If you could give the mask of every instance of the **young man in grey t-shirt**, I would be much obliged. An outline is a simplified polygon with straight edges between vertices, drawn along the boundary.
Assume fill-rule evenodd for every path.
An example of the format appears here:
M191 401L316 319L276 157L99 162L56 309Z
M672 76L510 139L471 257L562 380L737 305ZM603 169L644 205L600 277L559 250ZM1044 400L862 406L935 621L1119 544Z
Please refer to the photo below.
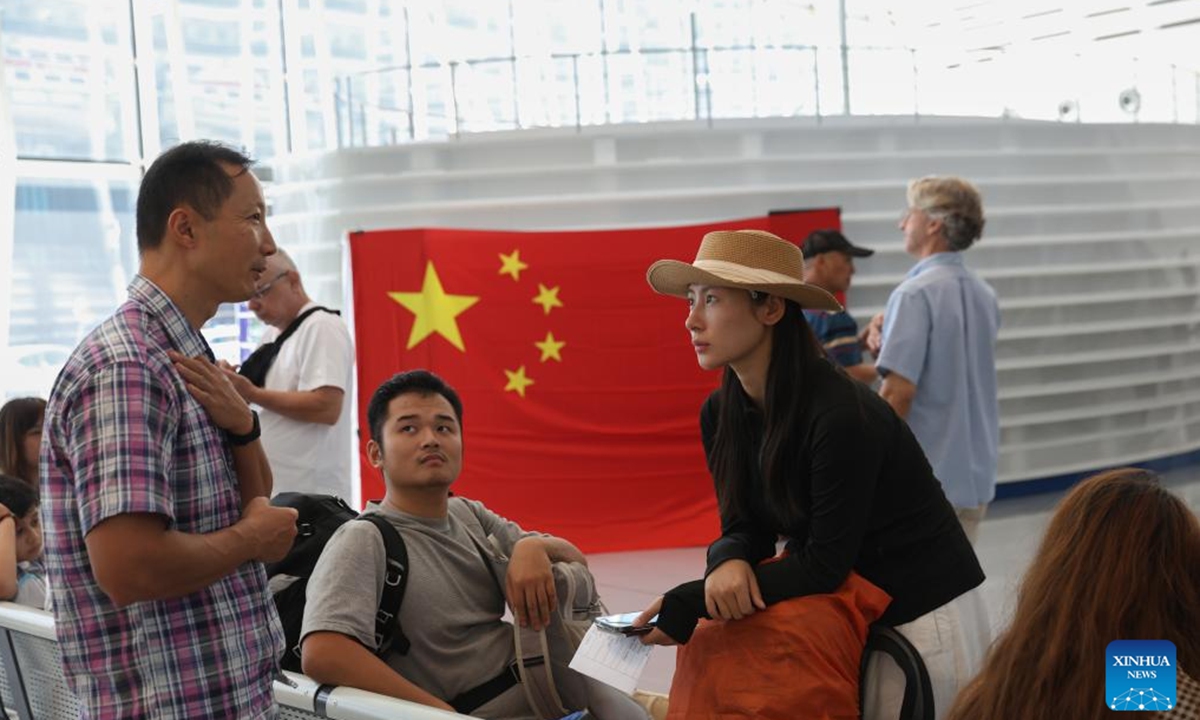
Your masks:
M332 536L309 581L302 633L302 664L304 672L319 683L351 686L477 717L511 720L535 717L511 668L515 659L512 627L502 620L506 599L520 625L543 629L558 605L551 566L552 562L587 562L569 541L526 531L475 501L449 496L449 489L460 473L462 461L461 402L454 390L430 372L418 370L396 375L376 390L367 408L371 435L367 449L371 463L382 470L387 490L383 501L368 507L390 520L404 537L409 558L409 576L398 622L412 645L405 655L394 651L383 659L376 656L375 617L385 578L384 540L374 524L348 521ZM482 549L505 590L502 595L480 553Z

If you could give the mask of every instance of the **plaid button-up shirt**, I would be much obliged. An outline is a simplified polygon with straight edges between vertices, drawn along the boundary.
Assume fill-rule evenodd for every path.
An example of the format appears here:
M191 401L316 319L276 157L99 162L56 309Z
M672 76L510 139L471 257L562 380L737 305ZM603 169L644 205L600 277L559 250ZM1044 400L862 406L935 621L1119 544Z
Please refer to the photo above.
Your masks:
M261 563L248 563L199 592L167 600L138 602L119 609L100 588L90 566L84 538L101 521L126 512L163 515L172 529L191 534L213 533L236 523L242 512L231 450L224 435L190 394L165 353L170 348L189 356L212 353L204 340L160 288L138 275L129 287L129 300L77 347L57 380L46 411L46 432L41 457L45 553L64 671L87 719L144 718L175 720L276 717L272 682L284 641Z

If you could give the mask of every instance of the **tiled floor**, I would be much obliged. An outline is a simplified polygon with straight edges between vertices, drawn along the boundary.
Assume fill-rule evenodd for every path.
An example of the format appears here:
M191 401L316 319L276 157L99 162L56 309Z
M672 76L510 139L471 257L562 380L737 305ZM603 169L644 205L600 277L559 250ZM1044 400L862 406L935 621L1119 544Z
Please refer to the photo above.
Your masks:
M981 526L977 551L988 578L982 588L990 613L993 629L1002 628L1011 612L1017 586L1038 543L1051 513L1063 493L1050 493L1004 500L992 504ZM612 613L641 609L663 591L685 581L699 577L704 568L704 548L684 548L667 550L598 554L589 557L589 564L598 581L604 601ZM640 684L643 689L667 692L674 668L674 649L655 648ZM1200 514L1200 466L1171 472L1164 476L1165 482Z

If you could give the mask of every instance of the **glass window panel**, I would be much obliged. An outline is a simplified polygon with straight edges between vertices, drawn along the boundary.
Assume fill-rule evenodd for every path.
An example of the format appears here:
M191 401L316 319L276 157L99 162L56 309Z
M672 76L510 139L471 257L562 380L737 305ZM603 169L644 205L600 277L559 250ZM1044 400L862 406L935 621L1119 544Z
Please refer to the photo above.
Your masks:
M241 24L239 20L214 20L198 17L190 17L180 24L185 51L192 55L203 55L224 56L239 55L242 47Z
M604 6L607 50L631 50L677 48L687 48L691 46L691 30L690 11L694 8L693 3L683 0L606 0Z
M428 68L420 67L413 69L414 134L416 140L444 137L456 131L456 120L454 116L454 101L451 94L449 66Z
M322 149L327 146L324 130L324 114L321 110L309 108L306 112L305 116L306 126L306 140L308 149L313 150Z
M695 83L693 75L691 51L682 50L611 55L608 59L610 115L614 122L643 122L659 120L688 119L697 117Z
M368 59L368 51L365 28L342 25L330 25L327 30L327 34L329 41L330 53L332 57L341 59L362 60Z
M360 14L366 14L368 10L368 3L364 0L325 0L324 5L327 10L342 11Z
M713 0L697 10L697 44L703 47L734 47L749 46L754 43L753 12L754 0Z
M836 0L815 0L811 2L794 2L784 0L768 2L753 2L751 8L751 18L756 46L792 46L796 45L836 47L840 45L841 23L839 4Z
M786 116L816 113L816 87L813 49L775 49L765 48L756 50L716 50L708 52L708 81L712 94L713 116L718 117Z
M99 0L95 2L70 2L66 0L6 0L0 17L4 38L3 64L9 93L18 154L22 157L103 160L129 160L135 153L136 108L133 101L132 53L127 0Z
M758 88L756 82L747 82L755 74L755 62L753 50L710 50L705 54L708 73L698 79L700 90L709 92L709 97L701 103L711 102L713 117L754 117L757 113ZM702 103L701 112L708 112Z
M573 2L562 2L558 0L512 0L514 19L514 32L517 55L577 54L597 52L602 48L600 0L577 0Z
M84 43L97 39L95 32L100 28L90 26L86 3L80 0L6 0L3 7L4 12L0 16L7 43L15 36L26 36L49 40ZM96 3L111 7L113 3Z
M428 0L430 1L409 6L409 18L412 25L411 40L414 60L421 64L459 60L510 57L513 53L508 1L476 2L469 0Z
M515 129L517 125L515 114L513 75L512 63L506 61L466 63L456 66L455 81L460 132L471 132Z
M135 182L112 180L64 180L18 177L16 185L11 299L8 303L10 329L8 359L17 364L35 354L55 360L40 361L22 371L6 367L0 370L0 395L36 393L44 397L67 354L82 337L115 309L126 297L125 289L136 268L136 241L134 233Z
M567 126L585 123L582 106L577 108L577 99L582 100L580 89L577 85L584 79L580 77L584 69L579 55L567 57L547 57L519 59L517 65L521 124L525 127L544 126ZM592 84L593 88L602 92L602 88Z
M154 66L155 92L145 102L156 102L159 146L168 147L186 139L207 138L228 142L258 157L267 157L286 150L285 112L283 106L281 39L277 5L252 10L250 0L237 0L243 15L235 16L206 8L229 6L204 4L176 12L158 12L151 23L152 45L145 59Z
M817 109L817 83L814 51L806 49L767 49L754 51L755 74L755 114L759 116L785 116L815 114Z
M304 109L304 136L302 140L305 147L311 150L321 149L327 147L327 142L334 138L326 138L325 125L325 106L323 99L322 85L320 75L316 69L306 68L301 73L302 84L299 88L301 105Z
M242 0L179 0L180 5L187 5L203 7L218 8L238 8L241 4Z
M362 121L355 137L361 139L365 135L368 144L393 144L410 139L411 132L408 105L408 71L394 69L375 73L369 73L351 78L354 94L362 104Z

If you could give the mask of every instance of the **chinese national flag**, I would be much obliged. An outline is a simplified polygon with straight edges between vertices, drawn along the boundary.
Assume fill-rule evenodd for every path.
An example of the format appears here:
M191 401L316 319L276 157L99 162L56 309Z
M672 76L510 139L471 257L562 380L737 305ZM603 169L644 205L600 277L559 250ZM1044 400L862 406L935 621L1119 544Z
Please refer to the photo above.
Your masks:
M354 233L350 240L356 337L364 499L383 497L383 476L366 462L367 404L378 384L400 371L424 367L440 375L462 395L464 464L453 492L479 500L524 527L557 534L589 552L704 545L719 535L715 498L700 439L698 413L705 396L720 383L720 373L700 371L684 323L687 312L685 301L655 294L644 280L647 267L661 257L692 261L703 234L714 229L763 229L799 243L812 229L841 227L838 209L790 212L706 225L604 231L516 232L421 229Z

